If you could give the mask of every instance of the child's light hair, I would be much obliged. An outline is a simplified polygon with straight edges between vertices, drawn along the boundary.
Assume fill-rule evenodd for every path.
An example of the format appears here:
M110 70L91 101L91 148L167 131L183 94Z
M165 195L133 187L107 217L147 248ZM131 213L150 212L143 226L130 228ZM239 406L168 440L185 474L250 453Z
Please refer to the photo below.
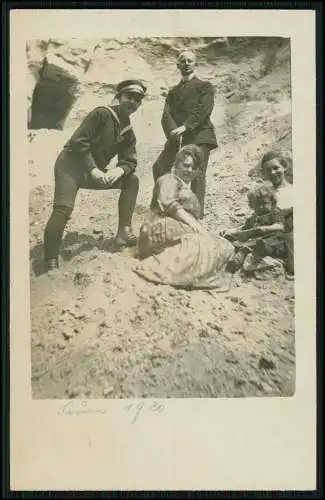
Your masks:
M262 183L264 184L259 184L250 189L251 190L247 193L247 197L249 205L253 210L257 204L258 201L262 199L267 199L271 201L273 206L276 206L277 202L274 189L272 185L268 183Z

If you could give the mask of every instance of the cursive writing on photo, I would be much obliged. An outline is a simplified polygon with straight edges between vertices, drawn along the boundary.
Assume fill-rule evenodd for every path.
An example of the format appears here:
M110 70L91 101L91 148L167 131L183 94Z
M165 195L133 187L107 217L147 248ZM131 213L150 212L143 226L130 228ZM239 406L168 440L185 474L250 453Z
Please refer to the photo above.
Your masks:
M70 400L58 408L58 415L61 416L100 414L106 414L107 410L102 407L98 407L94 406L94 403L84 400L80 401L76 400ZM161 414L165 409L165 405L156 401L151 402L138 401L140 402L131 402L122 406L122 410L131 416L130 424L134 424L144 412L154 414Z
M62 416L67 415L71 415L92 414L106 414L106 408L98 408L90 406L87 401L78 401L70 400L61 407L60 407L58 411L58 415Z

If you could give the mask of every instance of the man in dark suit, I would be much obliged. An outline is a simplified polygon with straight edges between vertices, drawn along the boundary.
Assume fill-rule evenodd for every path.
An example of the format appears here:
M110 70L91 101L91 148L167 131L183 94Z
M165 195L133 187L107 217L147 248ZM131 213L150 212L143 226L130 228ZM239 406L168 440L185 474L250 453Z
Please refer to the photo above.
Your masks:
M201 205L201 218L203 218L206 181L206 172L210 155L210 151L218 147L214 127L210 119L214 104L214 90L211 84L198 78L195 73L196 58L192 51L184 51L177 57L177 66L182 76L181 81L175 86L169 90L165 103L161 121L162 126L167 140L163 150L153 165L153 175L155 183L158 178L171 170L176 154L180 147L189 144L197 144L202 150L204 160L200 176L192 182L191 188L198 198Z

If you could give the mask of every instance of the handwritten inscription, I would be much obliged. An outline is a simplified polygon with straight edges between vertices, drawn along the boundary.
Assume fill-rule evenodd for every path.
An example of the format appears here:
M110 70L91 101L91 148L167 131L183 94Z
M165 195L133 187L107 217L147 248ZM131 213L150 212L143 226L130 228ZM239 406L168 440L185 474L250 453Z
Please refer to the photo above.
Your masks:
M85 401L78 401L70 400L61 407L58 411L58 415L62 416L65 415L70 415L93 414L104 414L106 413L106 409L102 408L96 408L89 406L89 404Z
M108 409L93 406L93 404L86 401L70 400L60 407L58 411L58 416L84 415L95 414L106 414ZM131 403L124 405L123 410L131 415L131 424L135 424L138 419L143 412L154 414L162 413L165 409L165 405L156 401L148 403L143 401L135 403Z
M142 412L145 411L153 413L162 413L165 409L165 405L163 404L157 403L155 400L153 403L147 404L144 402L135 403L131 403L125 406L124 409L127 412L131 412L132 416L131 424L135 424L139 417Z

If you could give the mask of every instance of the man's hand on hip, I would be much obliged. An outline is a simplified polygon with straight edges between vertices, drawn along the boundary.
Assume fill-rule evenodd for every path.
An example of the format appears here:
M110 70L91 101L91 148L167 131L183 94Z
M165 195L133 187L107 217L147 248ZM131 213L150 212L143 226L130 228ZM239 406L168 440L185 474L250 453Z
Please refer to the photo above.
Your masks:
M183 125L179 127L176 127L178 128L172 130L170 133L171 136L173 137L177 137L181 135L186 131L186 127Z

